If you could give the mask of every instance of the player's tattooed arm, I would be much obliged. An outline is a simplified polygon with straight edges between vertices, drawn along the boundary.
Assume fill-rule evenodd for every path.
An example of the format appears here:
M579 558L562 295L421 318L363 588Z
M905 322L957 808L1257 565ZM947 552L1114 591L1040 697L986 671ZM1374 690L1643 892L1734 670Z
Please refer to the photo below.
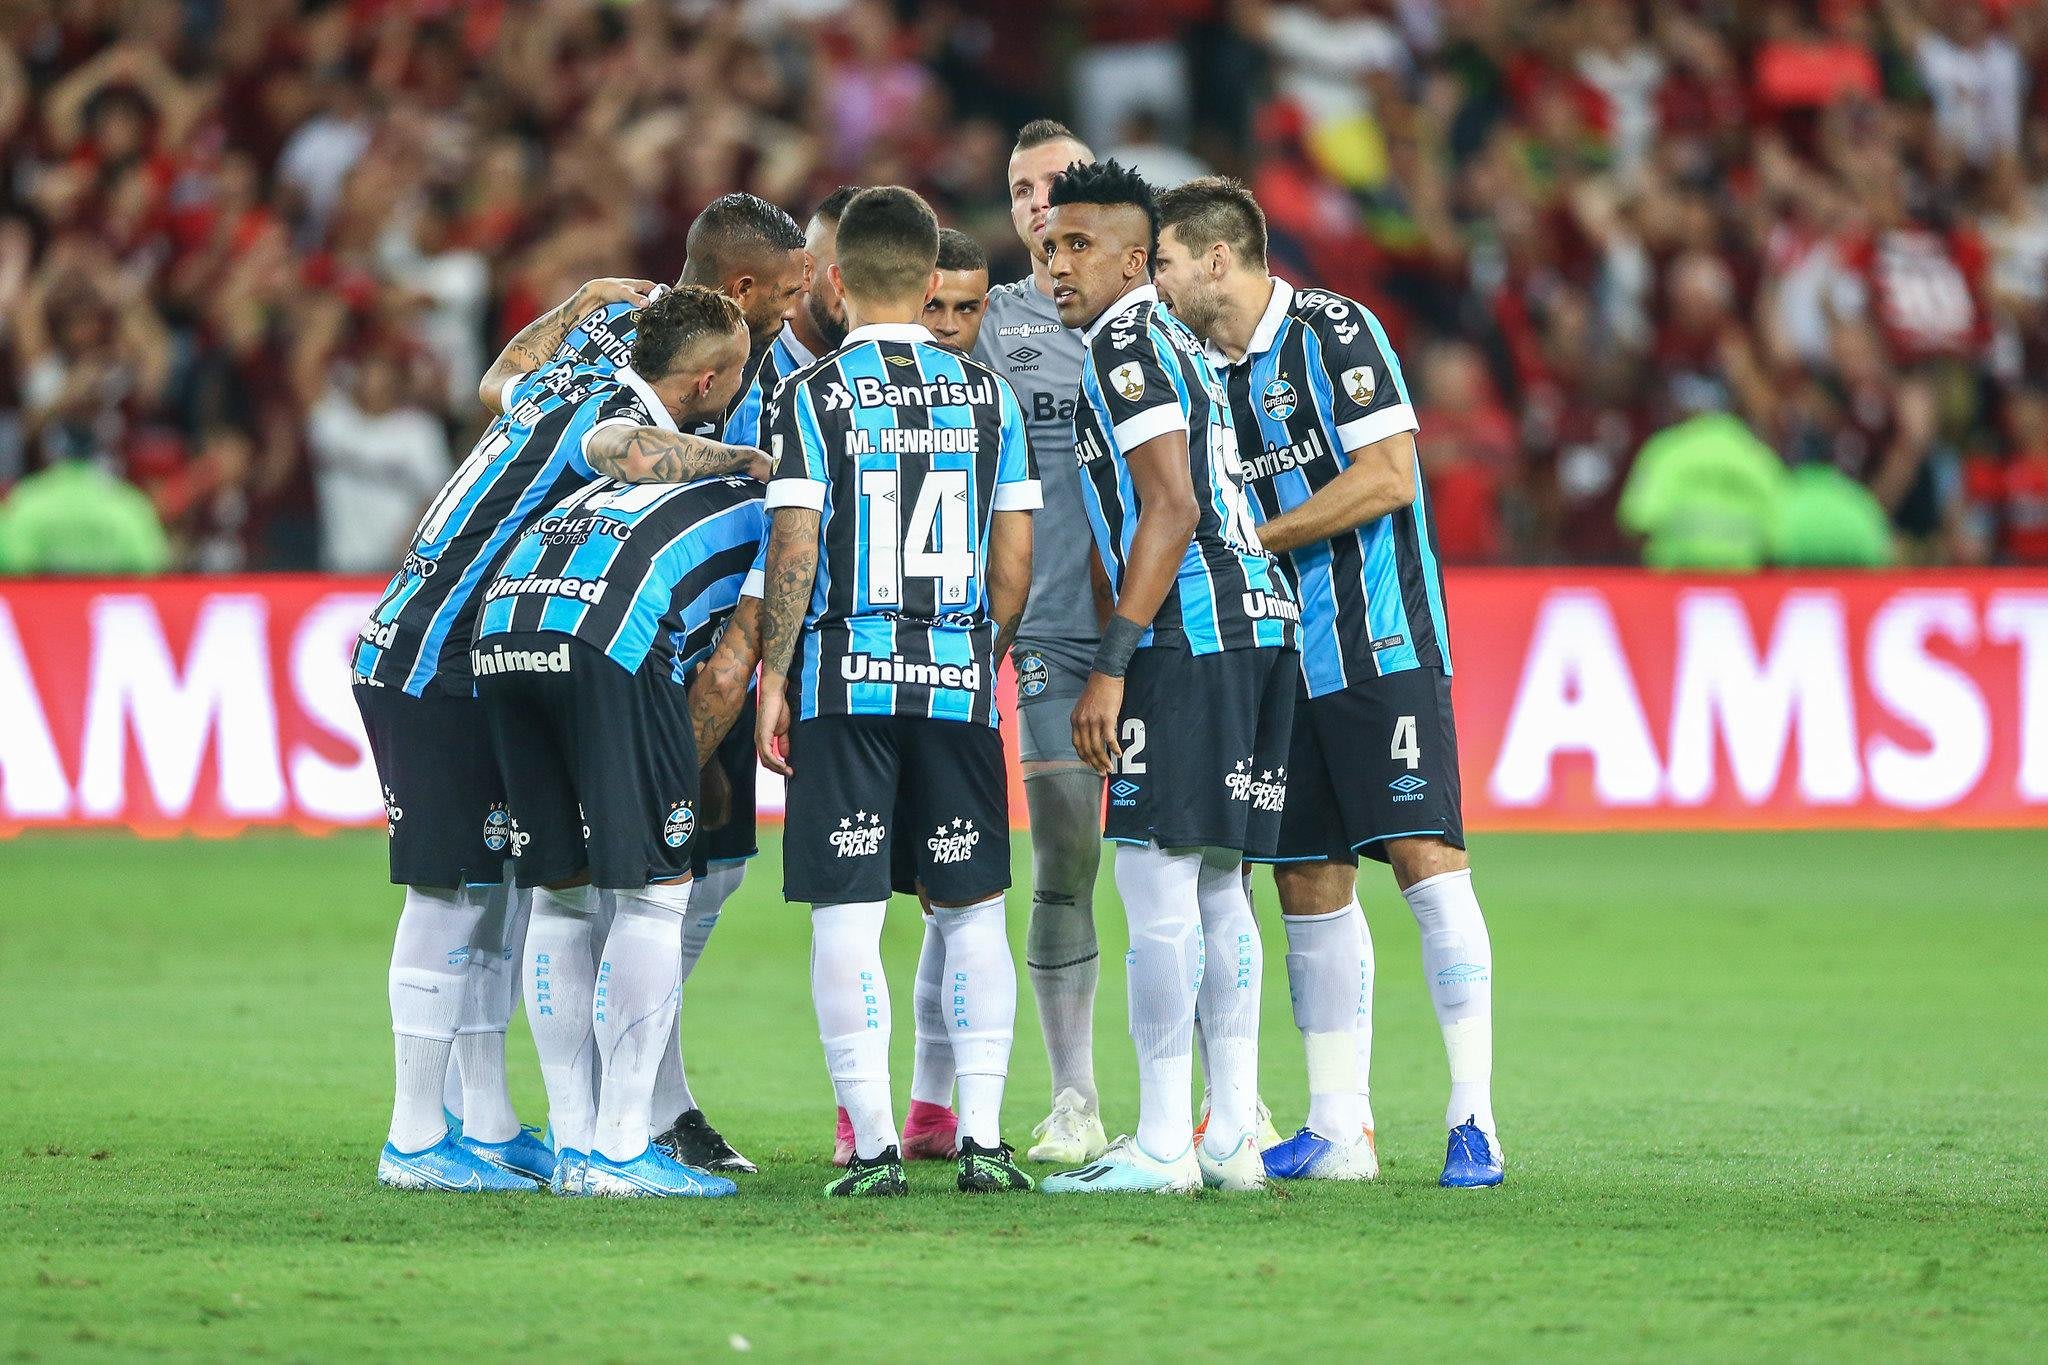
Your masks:
M757 712L756 747L761 760L770 770L787 777L793 772L783 748L788 729L787 676L812 592L818 563L821 514L815 509L785 505L774 510L766 565L760 641L762 669Z
M997 627L993 658L999 661L1006 657L1015 638L1028 597L1032 571L1033 549L1032 513L1017 511L999 511L994 513L988 557L990 614Z
M560 305L531 322L512 337L479 385L479 397L488 409L501 416L503 412L503 391L507 381L538 369L550 359L574 325L594 309L613 302L627 302L638 306L646 303L655 287L652 281L623 278L605 278L588 281Z
M1269 552L1278 554L1327 540L1413 503L1415 496L1416 447L1413 432L1400 432L1346 453L1352 464L1298 506L1267 521L1259 529L1260 540Z
M586 456L597 473L626 482L687 482L720 474L745 473L764 481L770 473L766 455L755 447L732 445L663 428L622 422L599 427L590 434L585 446Z
M742 706L759 657L760 598L742 597L707 660L699 667L689 689L688 705L699 758L708 762L717 746L724 740Z

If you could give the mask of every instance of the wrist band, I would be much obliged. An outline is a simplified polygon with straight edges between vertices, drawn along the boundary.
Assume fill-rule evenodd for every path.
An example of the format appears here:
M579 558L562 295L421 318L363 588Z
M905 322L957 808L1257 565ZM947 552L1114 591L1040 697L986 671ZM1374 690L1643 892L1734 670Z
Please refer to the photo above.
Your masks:
M1110 677L1122 678L1125 674L1127 666L1146 628L1112 612L1105 627L1092 664L1093 671Z

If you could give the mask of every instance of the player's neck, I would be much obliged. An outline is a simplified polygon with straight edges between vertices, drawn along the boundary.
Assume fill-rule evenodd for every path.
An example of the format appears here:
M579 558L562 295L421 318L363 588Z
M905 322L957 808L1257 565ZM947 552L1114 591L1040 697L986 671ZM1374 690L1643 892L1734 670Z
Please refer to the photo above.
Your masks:
M813 356L824 356L835 348L828 346L813 324L806 309L799 308L787 318L787 322L798 342Z
M1247 273L1232 276L1224 286L1224 307L1209 328L1208 339L1234 363L1243 359L1270 302L1275 285L1271 275Z
M850 296L845 300L848 334L860 328L878 325L922 324L925 301L921 298L915 301L869 301L859 304Z
M1053 296L1053 284L1050 276L1048 263L1041 252L1033 252L1030 278L1034 288L1049 301Z

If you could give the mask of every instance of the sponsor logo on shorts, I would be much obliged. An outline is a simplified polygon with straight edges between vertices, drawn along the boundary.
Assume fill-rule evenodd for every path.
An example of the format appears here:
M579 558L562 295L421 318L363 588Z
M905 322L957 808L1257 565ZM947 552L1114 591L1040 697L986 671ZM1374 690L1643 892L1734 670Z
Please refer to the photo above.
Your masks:
M565 673L571 671L569 646L566 642L550 650L506 650L502 644L493 646L489 651L479 648L471 651L472 671L479 677L516 672L548 672Z
M880 815L861 810L852 817L842 817L837 828L828 837L838 858L846 858L870 856L879 851L886 832Z
M387 815L387 837L394 837L397 824L403 819L404 811L398 802L392 788L387 784L383 789L383 800Z
M1042 655L1035 652L1019 652L1014 658L1019 696L1025 698L1035 698L1044 692L1049 684L1049 668Z
M487 849L495 853L503 853L509 844L512 827L508 809L502 802L492 805L484 820L483 841Z
M840 671L844 681L912 685L973 691L979 690L981 681L978 664L956 665L907 661L897 656L877 657L851 652L840 659Z
M510 838L510 852L515 858L522 856L532 837L530 833L522 830L515 817L509 822Z
M672 803L664 824L663 835L664 843L671 848L681 848L688 840L696 827L696 815L689 803L685 802Z
M1274 619L1297 623L1300 619L1300 609L1298 604L1283 596L1256 590L1242 594L1243 611L1251 619Z
M1297 406L1297 393L1295 387L1286 378L1277 378L1264 388L1261 397L1261 405L1266 414L1275 420L1284 421L1293 415Z
M574 577L546 576L514 577L495 578L486 590L486 600L494 601L512 595L543 595L575 600L594 605L600 602L608 585L603 580Z
M1397 802L1421 801L1424 797L1424 790L1428 784L1427 780L1412 774L1404 774L1389 783L1389 789L1397 794L1391 799Z
M927 840L927 847L938 864L962 863L969 859L982 837L973 820L956 818L948 824L941 823L931 838Z
M1239 761L1223 779L1231 799L1250 802L1257 810L1277 812L1284 808L1287 776L1285 767L1262 770L1254 773L1251 760L1247 758Z
M1109 787L1113 805L1120 807L1129 807L1137 805L1135 798L1141 789L1140 785L1124 777Z
M398 628L396 622L379 623L373 620L366 623L359 633L359 638L365 642L380 649L389 648L395 640Z

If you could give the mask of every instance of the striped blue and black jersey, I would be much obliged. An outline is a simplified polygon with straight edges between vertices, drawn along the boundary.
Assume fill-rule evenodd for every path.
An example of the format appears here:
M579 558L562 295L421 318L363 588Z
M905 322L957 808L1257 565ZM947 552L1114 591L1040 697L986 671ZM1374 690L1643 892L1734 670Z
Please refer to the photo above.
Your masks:
M783 379L814 363L816 359L786 323L762 354L750 362L749 375L729 410L719 438L729 444L767 449L766 415L768 404Z
M1082 475L1082 492L1099 554L1113 589L1118 592L1141 510L1126 453L1170 431L1186 433L1192 485L1200 511L1197 526L1170 590L1140 646L1182 639L1191 654L1201 655L1248 647L1293 647L1297 609L1283 577L1260 543L1245 496L1223 386L1192 334L1161 303L1149 284L1120 298L1083 333L1088 349L1075 416L1076 456Z
M836 714L913 716L994 725L992 635L987 588L989 536L995 512L1037 509L1039 490L1020 408L1008 385L987 367L935 342L921 325L895 324L859 327L840 349L784 382L771 401L768 428L776 471L768 491L769 508L806 507L820 512L820 564L791 672L799 681L799 719Z
M553 508L515 540L485 591L472 664L478 675L492 671L493 637L524 632L559 633L593 646L630 673L649 667L677 682L709 651L740 597L766 533L767 518L759 482L725 475L686 484L631 484L605 478L583 486Z
M360 679L421 695L432 684L467 696L473 688L468 655L482 589L507 544L579 485L598 477L584 450L588 439L599 427L619 423L675 428L659 397L628 367L604 374L589 366L559 365L532 372L507 389L508 411L493 423L427 510L402 563L361 632L353 654L353 672Z
M1319 290L1296 291L1276 276L1271 297L1242 361L1233 365L1211 352L1224 375L1254 511L1262 523L1301 504L1352 465L1348 452L1418 427L1400 364L1377 318L1353 300ZM1434 544L1432 507L1418 461L1413 504L1327 540L1288 551L1280 560L1300 605L1302 666L1308 696L1322 696L1372 677L1422 666L1452 671L1443 592Z

